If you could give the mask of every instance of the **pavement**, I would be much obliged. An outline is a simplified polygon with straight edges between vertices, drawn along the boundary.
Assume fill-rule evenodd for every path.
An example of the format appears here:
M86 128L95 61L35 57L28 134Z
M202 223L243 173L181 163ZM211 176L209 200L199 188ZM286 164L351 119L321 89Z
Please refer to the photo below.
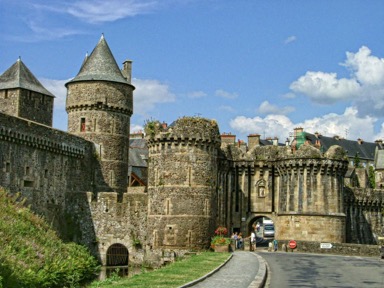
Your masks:
M267 263L257 252L253 252L241 250L237 250L232 252L227 261L217 268L206 275L182 286L180 288L190 287L199 288L221 288L225 287L248 288L255 288L264 287L267 277Z

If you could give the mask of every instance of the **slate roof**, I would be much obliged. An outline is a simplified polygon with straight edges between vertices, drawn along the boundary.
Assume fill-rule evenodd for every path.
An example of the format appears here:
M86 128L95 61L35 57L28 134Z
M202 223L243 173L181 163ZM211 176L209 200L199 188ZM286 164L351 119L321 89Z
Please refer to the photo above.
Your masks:
M323 152L326 152L330 147L334 145L338 145L345 149L349 158L354 158L358 152L358 158L374 161L376 148L379 145L375 143L362 141L361 145L358 141L349 140L340 138L333 137L329 137L320 135L317 138L316 135L305 132L306 138L311 141L312 144L316 144L316 140L320 140Z
M19 88L28 90L43 94L49 96L56 97L46 89L19 58L13 65L0 76L0 90L9 89Z
M145 139L132 139L131 141L130 139L129 160L129 166L136 167L147 167L148 151L147 144Z
M122 83L131 85L127 81L123 76L109 47L103 35L90 55L85 57L79 72L75 78L70 81L66 83L66 87L69 83L75 82L82 81L89 81L98 80L115 82Z

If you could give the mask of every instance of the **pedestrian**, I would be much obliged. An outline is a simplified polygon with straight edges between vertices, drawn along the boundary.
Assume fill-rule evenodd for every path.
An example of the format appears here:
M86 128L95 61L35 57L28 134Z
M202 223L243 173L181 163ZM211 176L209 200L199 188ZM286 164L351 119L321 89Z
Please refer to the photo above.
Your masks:
M236 249L238 244L237 241L238 241L238 237L237 232L234 232L231 237L232 240L235 244L235 249Z
M237 240L238 246L237 244L237 249L242 249L243 247L243 239L242 234L243 233L239 232Z
M252 230L250 239L251 241L251 249L249 250L254 251L256 250L256 235L254 231L253 232Z

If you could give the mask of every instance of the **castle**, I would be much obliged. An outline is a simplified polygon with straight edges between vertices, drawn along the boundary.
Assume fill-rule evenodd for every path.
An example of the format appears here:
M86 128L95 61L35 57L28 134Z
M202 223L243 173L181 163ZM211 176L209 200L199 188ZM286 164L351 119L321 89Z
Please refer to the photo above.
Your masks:
M131 83L132 61L125 61L120 70L103 35L92 53L84 59L78 74L66 84L67 91L68 133L52 128L52 119L54 95L47 91L20 59L0 76L0 185L12 193L20 192L33 211L44 216L64 240L85 244L97 257L103 265L118 266L147 261L162 263L176 254L198 249L207 249L213 232L219 224L231 230L249 234L255 221L267 216L275 222L276 238L331 242L375 243L377 236L382 235L384 198L382 190L346 188L344 180L349 165L346 150L336 145L328 147L326 151L300 141L301 131L297 131L296 143L280 145L275 140L266 146L262 145L259 134L248 135L248 145L237 145L233 134L220 134L218 124L213 120L197 117L183 117L168 126L156 121L147 122L145 142L148 150L147 184L135 186L128 181L129 168L130 118L133 112L133 93L135 88Z

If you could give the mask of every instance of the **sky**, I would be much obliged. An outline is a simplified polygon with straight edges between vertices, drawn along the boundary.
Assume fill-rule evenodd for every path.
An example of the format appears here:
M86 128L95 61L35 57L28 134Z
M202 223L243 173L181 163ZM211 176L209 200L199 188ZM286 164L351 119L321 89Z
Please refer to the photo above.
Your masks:
M53 127L67 131L67 115L65 111L66 82L77 75L86 53L90 54L103 34L120 68L126 59L133 60L132 83L136 88L134 92L134 113L131 119L131 132L138 132L149 119L170 123L184 116L195 116L217 120L221 133L236 134L237 139L246 141L249 134L260 134L261 138L278 137L280 142L291 136L294 128L301 127L306 131L332 137L336 135L353 140L360 138L369 142L384 138L384 1L380 0L289 0L107 0L0 0L0 73L4 72L20 58L48 90L56 96Z

